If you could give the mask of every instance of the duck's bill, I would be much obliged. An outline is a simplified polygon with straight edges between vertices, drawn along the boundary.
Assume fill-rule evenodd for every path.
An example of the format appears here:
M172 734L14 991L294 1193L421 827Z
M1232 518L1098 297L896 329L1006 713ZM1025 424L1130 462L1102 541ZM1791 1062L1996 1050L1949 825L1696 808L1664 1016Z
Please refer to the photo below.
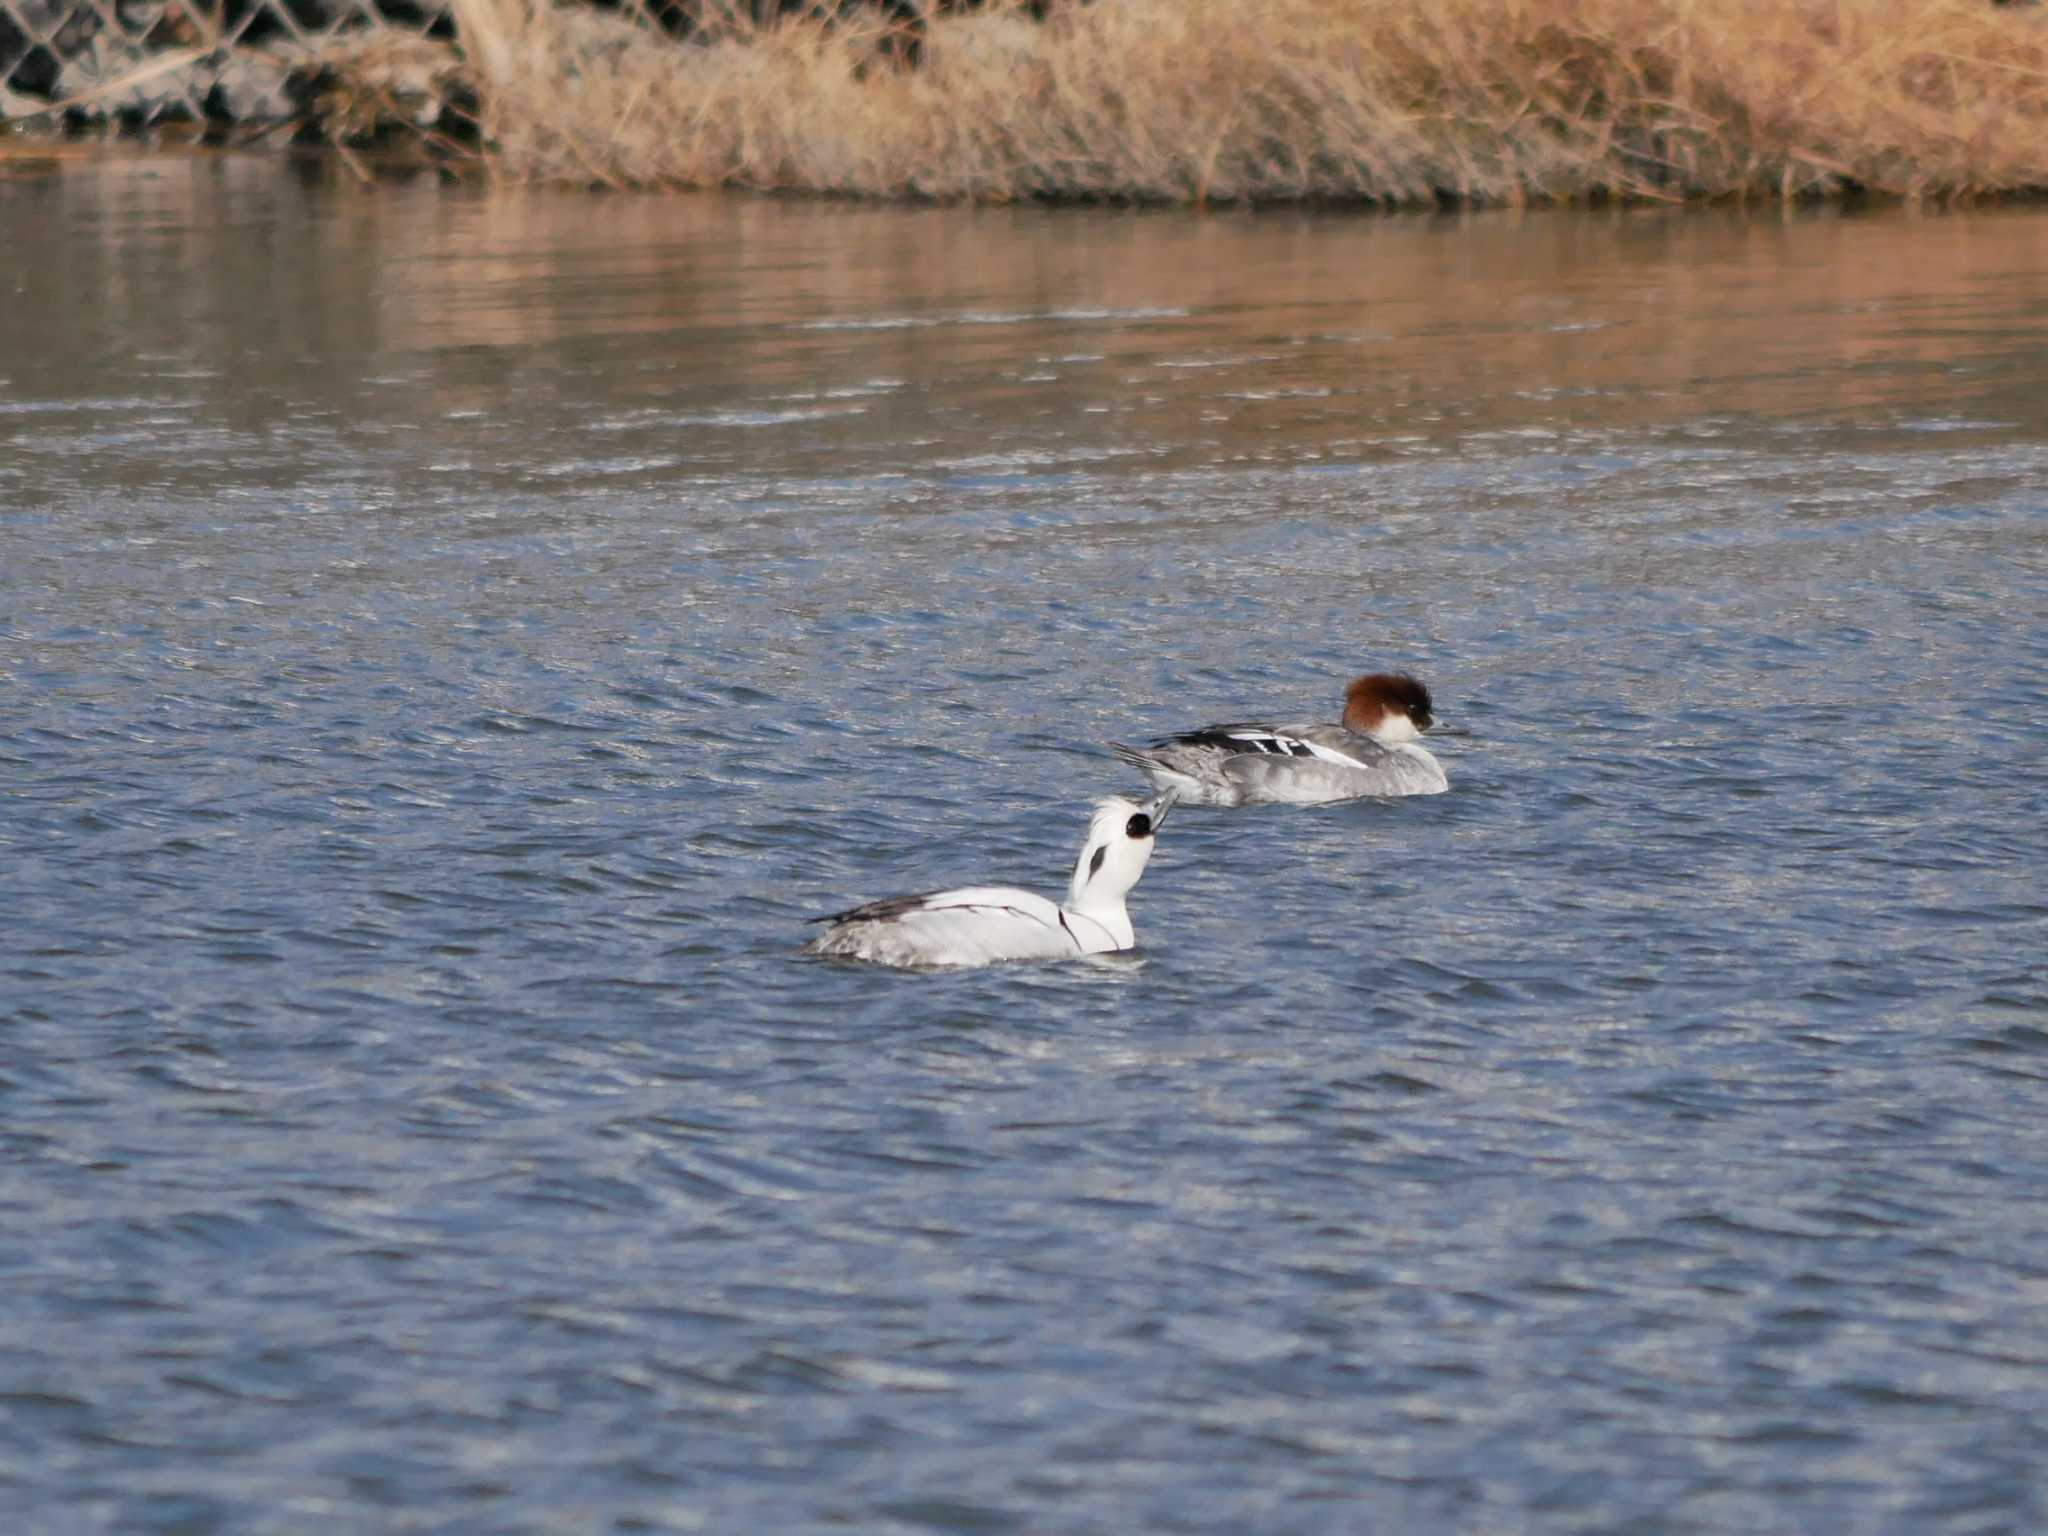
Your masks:
M1166 818L1167 814L1178 798L1178 790L1169 789L1147 803L1144 809L1155 834Z

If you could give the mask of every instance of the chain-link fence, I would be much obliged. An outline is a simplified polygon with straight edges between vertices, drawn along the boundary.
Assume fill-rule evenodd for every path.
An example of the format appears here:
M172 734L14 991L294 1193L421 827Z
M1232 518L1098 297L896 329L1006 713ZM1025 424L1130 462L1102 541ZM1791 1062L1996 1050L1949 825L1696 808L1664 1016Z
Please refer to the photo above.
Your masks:
M443 101L435 80L453 67L451 0L195 0L0 0L0 118L52 125L110 118L143 129L174 119L258 125L306 120L309 95L319 90L334 61L375 57L390 91Z

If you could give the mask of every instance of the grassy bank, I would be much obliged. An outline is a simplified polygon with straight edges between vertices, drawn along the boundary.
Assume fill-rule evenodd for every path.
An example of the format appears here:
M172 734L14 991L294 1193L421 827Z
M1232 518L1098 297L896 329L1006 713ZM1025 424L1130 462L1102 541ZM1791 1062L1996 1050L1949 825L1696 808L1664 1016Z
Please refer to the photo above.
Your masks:
M1587 199L1803 198L1851 191L1950 199L2048 188L2048 8L1994 6L1987 0L1106 0L1058 5L1043 24L995 8L931 20L921 69L895 70L878 58L878 26L734 23L719 36L686 44L585 11L547 9L528 0L460 0L459 19L501 168L515 177L628 185L794 189L885 197L1130 199L1169 202L1322 198L1410 204L1450 198L1481 203Z

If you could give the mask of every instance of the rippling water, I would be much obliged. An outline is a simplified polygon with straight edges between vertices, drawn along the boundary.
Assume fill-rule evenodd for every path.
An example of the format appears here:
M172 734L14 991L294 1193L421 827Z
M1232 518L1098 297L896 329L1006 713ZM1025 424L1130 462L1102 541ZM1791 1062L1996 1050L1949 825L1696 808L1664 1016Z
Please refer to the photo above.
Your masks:
M231 159L105 163L0 185L0 935L0 1493L37 1531L2024 1532L2048 1522L2048 894L2048 215L1561 215L1438 219L947 210L345 186ZM870 897L990 876L1059 889L1094 795L1136 785L1097 744L1248 712L1331 712L1346 675L1375 664L1415 668L1438 693L1448 796L1174 818L1133 904L1142 951L1109 963L913 977L799 959L805 917Z

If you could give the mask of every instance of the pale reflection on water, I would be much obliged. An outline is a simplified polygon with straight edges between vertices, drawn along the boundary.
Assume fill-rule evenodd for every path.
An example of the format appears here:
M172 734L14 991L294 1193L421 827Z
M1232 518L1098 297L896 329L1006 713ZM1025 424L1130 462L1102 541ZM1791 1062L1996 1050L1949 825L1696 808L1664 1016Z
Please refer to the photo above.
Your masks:
M1202 391L1211 427L1306 450L1372 446L1375 436L1329 442L1331 425L1467 430L1587 422L1625 426L1727 412L1768 414L1897 409L1943 397L1967 403L2031 367L2040 347L2048 228L2032 208L1957 216L1821 211L1689 214L1660 210L1355 217L886 207L704 196L637 198L511 189L482 194L425 184L346 194L312 171L292 179L261 160L114 160L6 191L16 217L63 228L66 263L16 275L18 354L62 367L58 332L88 306L147 358L154 336L215 365L395 351L432 354L447 406L503 405L503 379L483 377L481 349L576 345L586 366L653 353L687 368L715 352L720 375L750 391L800 390L849 368L933 387L1003 366L1015 403L1068 394L1108 407L1107 435L1166 421L1191 369L1226 371L1239 388ZM673 369L602 368L605 390L668 396ZM1059 351L1095 315L1130 317L1098 351ZM260 301L262 347L252 355L234 317ZM137 267L136 233L148 232L153 259Z
M2048 792L2048 215L1610 212L1421 217L937 208L350 184L314 162L112 156L0 181L0 1043L2 1477L33 1530L553 1529L2022 1531L2041 1524L2047 910L2036 867ZM862 898L992 875L1057 889L1092 796L1130 785L1097 744L1250 710L1317 711L1364 664L1413 666L1438 692L1451 794L1317 811L1177 815L1133 904L1143 949L1124 963L908 979L798 960L804 917Z

